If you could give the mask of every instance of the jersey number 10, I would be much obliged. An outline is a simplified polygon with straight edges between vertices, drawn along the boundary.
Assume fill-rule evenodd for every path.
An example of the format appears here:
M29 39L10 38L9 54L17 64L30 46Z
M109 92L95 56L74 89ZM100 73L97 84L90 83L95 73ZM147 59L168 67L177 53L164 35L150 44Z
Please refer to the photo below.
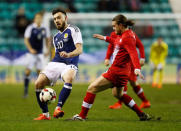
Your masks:
M58 42L57 43L57 49L59 49L63 48L63 43L64 42L60 41Z

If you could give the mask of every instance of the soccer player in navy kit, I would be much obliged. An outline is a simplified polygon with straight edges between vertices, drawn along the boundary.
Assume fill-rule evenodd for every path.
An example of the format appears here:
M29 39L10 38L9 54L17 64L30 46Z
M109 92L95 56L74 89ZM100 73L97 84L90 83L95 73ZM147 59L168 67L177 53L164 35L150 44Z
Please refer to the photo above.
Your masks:
M26 46L28 50L27 56L27 60L25 72L24 85L24 97L27 97L28 93L29 77L31 72L34 67L36 68L37 73L38 75L41 69L42 71L43 62L43 51L42 53L44 40L45 38L46 45L48 49L46 53L44 54L46 57L49 53L50 43L50 33L49 29L45 28L42 24L42 21L43 17L42 13L37 13L34 18L34 22L27 27L25 31L24 37L24 41Z
M50 118L47 103L41 102L39 96L40 93L43 88L48 85L52 85L56 83L57 80L61 77L64 82L63 88L62 89L59 95L59 98L57 106L55 109L53 116L56 118L63 117L64 113L62 110L62 108L66 100L70 94L72 87L72 83L76 75L76 73L78 69L78 64L79 56L82 52L82 42L83 44L81 32L78 27L75 26L70 24L67 24L67 17L66 12L59 8L55 8L52 12L54 22L56 26L56 27L59 31L53 38L53 42L55 49L55 56L52 61L48 63L48 64L41 73L40 73L38 78L35 83L36 92L37 100L41 109L42 109L43 114L39 114L41 115L33 120L50 120Z

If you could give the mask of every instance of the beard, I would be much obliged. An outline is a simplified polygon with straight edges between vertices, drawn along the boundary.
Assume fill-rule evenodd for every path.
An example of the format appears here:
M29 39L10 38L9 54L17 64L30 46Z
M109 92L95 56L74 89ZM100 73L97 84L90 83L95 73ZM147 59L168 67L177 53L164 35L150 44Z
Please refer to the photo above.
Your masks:
M63 22L62 25L57 25L57 29L61 31L61 32L64 31L65 27L65 22Z

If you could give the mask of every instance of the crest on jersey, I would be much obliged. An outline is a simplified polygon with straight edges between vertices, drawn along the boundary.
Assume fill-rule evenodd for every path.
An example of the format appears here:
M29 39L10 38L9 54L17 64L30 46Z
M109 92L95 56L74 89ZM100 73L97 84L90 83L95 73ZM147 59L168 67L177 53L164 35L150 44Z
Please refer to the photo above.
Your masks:
M45 35L45 30L43 28L42 33L42 35Z
M64 36L65 40L68 36L68 33L65 33Z

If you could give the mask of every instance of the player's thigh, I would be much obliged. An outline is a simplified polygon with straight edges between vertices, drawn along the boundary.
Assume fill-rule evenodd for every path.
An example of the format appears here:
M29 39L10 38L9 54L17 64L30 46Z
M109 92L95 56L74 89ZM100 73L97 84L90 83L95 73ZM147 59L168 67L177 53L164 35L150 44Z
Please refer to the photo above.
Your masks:
M66 64L57 62L49 62L51 63L47 63L49 64L43 69L41 73L45 74L45 76L49 79L50 83L50 85L52 85L53 86L60 77L62 73L62 71L66 69Z
M42 70L43 66L44 57L43 54L38 54L36 57L36 62L35 66L36 70Z
M75 77L78 70L78 68L74 65L66 65L66 66L63 71L62 70L61 76L64 81L64 82L68 83L72 83Z
M25 65L27 69L32 70L36 63L36 55L30 54L32 53L27 53L26 56L26 60L28 60L24 63L27 63Z
M72 83L76 75L76 73L77 71L73 69L69 69L65 72L67 73L64 73L62 77L64 81L64 82L68 83Z
M42 73L40 73L36 81L35 82L35 86L36 88L41 89L45 87L46 86L50 85L50 82L46 75Z
M96 80L92 82L88 88L88 90L86 91L93 93L97 93L105 90L112 87L113 86L112 82L108 80L101 75L101 76L96 79Z

